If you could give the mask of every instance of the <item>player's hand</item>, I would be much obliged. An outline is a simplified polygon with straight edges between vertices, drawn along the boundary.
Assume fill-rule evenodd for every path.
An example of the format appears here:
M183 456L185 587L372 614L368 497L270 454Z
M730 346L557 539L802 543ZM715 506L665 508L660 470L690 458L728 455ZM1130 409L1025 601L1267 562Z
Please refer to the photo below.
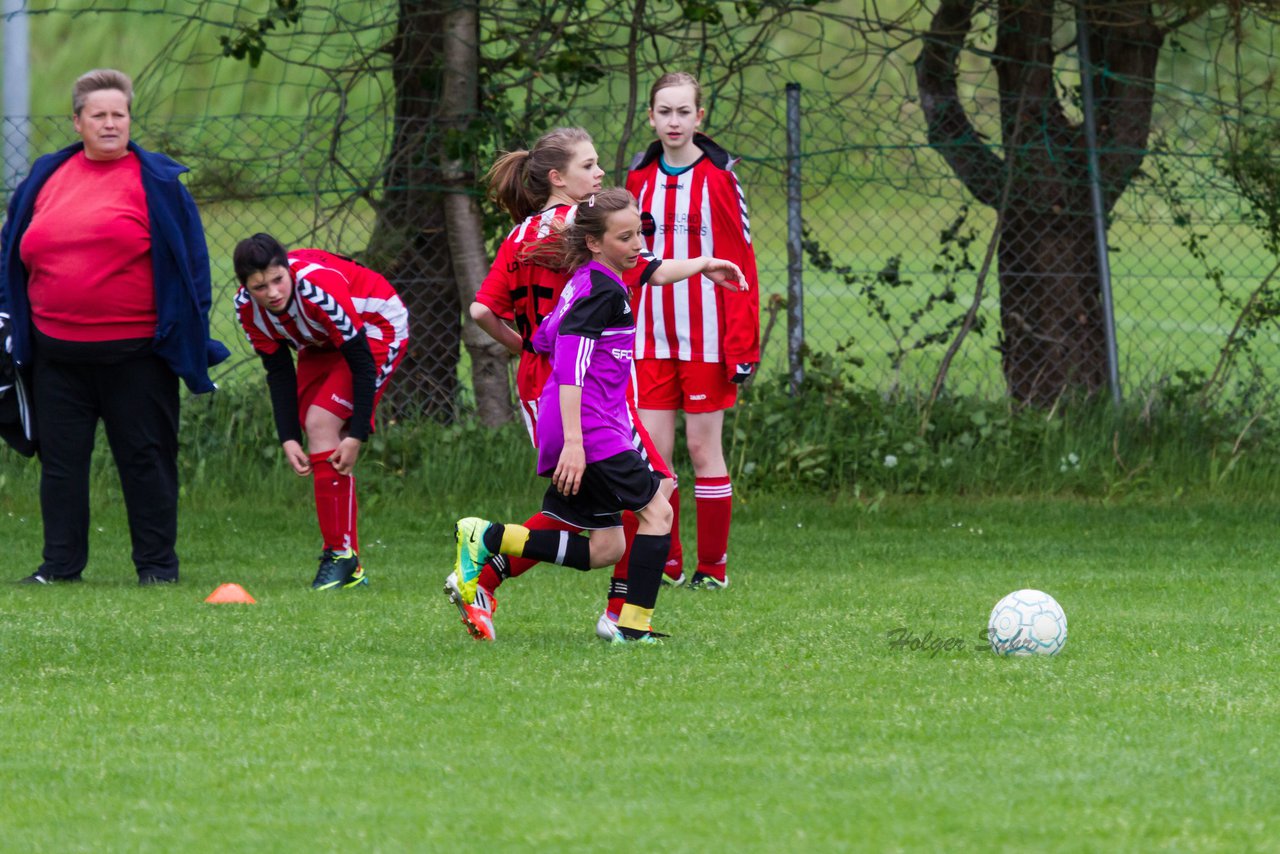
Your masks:
M308 456L296 440L286 440L282 447L288 462L298 476L309 476L312 472L312 467Z
M563 448L555 470L552 476L552 483L561 494L567 496L576 495L580 489L582 477L585 470L585 452L581 443L566 442Z
M742 384L753 375L759 363L745 362L747 363L727 363L725 366L726 375L730 382L737 384Z
M354 468L362 446L361 440L351 437L347 437L342 439L337 447L328 459L338 473L345 476L350 474Z
M702 274L716 284L731 290L747 291L749 287L741 270L736 263L729 260L711 257L706 259L706 265Z

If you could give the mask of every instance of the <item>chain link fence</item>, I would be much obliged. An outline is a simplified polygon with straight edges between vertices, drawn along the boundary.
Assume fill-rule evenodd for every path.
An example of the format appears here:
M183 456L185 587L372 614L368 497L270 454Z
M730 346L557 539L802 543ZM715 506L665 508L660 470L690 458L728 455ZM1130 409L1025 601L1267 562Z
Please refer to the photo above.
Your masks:
M1277 32L1255 34L1246 69L1214 56L1231 34L1206 27L1197 41L1161 53L1146 148L1119 152L1135 165L1097 215L1091 204L1089 149L1081 136L1046 147L1044 158L1018 153L983 197L953 169L945 145L930 144L928 118L907 63L885 67L872 86L864 79L844 90L833 79L799 87L799 113L789 117L783 77L737 93L731 107L712 101L704 128L741 160L737 169L747 194L761 279L764 376L795 372L803 350L831 356L862 385L887 393L933 391L1050 403L1065 384L1103 392L1114 369L1125 396L1147 395L1189 377L1212 378L1226 388L1274 391L1278 330L1256 310L1275 302L1269 277L1278 260L1265 204L1243 191L1227 156L1239 146L1242 114L1264 129L1279 121L1271 106L1270 52ZM413 351L389 400L405 413L465 413L470 395L468 361L459 333L463 310L453 284L438 181L384 164L398 126L389 106L344 112L337 127L330 113L312 110L300 115L164 115L135 107L134 139L191 165L190 186L202 208L213 261L217 335L234 346L235 358L218 372L221 384L241 382L253 357L232 319L231 248L244 236L264 229L289 246L318 246L362 259L389 274L415 316ZM1001 141L1000 94L993 72L963 68L956 100L973 118L973 131L996 165L1011 160ZM562 118L592 130L606 167L615 152L640 150L651 138L642 113L620 122L613 107L579 107ZM1064 50L1071 63L1053 70L1064 116L1030 115L1042 129L1084 125L1079 56ZM5 141L25 133L32 156L75 140L69 117L5 118ZM1249 94L1229 102L1217 82L1190 85L1188 68L1207 61ZM1106 261L1097 252L1099 222L1106 232ZM423 126L416 144L431 145L435 128ZM398 242L383 238L408 225L415 231ZM494 238L504 228L495 210L488 213ZM1103 92L1098 109L1115 121ZM1273 147L1262 155L1280 173ZM1225 371L1224 352L1238 356ZM797 78L812 71L797 63Z

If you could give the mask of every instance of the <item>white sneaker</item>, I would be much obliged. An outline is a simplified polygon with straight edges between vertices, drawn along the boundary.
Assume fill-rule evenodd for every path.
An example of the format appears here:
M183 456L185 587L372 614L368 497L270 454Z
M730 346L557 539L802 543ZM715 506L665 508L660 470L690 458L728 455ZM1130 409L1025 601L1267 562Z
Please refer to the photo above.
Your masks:
M613 642L620 634L617 628L616 621L610 619L608 612L603 612L597 622L595 631L598 638L606 641Z

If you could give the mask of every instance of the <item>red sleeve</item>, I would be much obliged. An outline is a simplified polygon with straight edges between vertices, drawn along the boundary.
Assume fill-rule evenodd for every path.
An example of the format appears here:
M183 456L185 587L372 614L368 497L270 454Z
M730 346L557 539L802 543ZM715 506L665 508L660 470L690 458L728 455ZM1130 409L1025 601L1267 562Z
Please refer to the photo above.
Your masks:
M306 270L304 277L296 282L295 298L302 303L302 309L309 320L323 327L332 346L339 348L358 334L365 323L353 304L347 281L340 273L328 268Z
M237 317L248 341L255 351L265 355L272 355L281 347L281 343L276 339L265 334L254 322L255 305L242 286L236 298L236 309Z
M712 216L713 220L715 256L735 262L742 270L749 286L747 291L723 291L725 318L722 349L726 364L759 362L759 288L756 259L749 235L749 222L744 195L735 174L728 170L717 170Z
M515 284L514 277L519 265L515 257L515 246L509 236L501 245L487 275L483 281L476 296L476 301L487 307L499 317L507 321L514 320L514 304L510 295Z

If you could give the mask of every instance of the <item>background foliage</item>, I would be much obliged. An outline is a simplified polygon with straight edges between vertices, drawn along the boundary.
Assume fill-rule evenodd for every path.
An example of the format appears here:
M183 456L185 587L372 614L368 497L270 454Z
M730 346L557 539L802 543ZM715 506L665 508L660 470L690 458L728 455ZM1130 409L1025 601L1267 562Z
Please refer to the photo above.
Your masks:
M998 304L992 282L979 291L995 215L970 198L926 139L913 68L934 8L904 1L870 6L858 3L486 4L480 8L479 94L472 122L426 140L464 162L473 178L459 190L481 197L478 175L497 150L527 145L547 126L563 121L589 127L617 180L628 157L651 139L642 114L648 85L658 68L691 67L705 80L708 131L740 155L761 271L765 366L729 424L733 473L742 487L860 487L864 492L1018 488L1106 493L1158 475L1158 454L1141 448L1157 435L1169 438L1182 473L1198 484L1268 476L1276 383L1276 222L1280 223L1273 65L1280 32L1265 7L1156 7L1172 29L1156 71L1152 138L1142 171L1108 217L1125 406L1118 412L1068 397L1046 411L1023 412L1006 402L999 362ZM135 133L142 143L188 161L210 239L215 269L217 334L239 351L217 374L224 400L187 407L201 423L199 460L232 452L250 429L265 458L271 444L255 361L231 317L230 247L251 230L268 229L290 244L316 244L359 256L366 252L386 193L384 165L400 115L388 48L407 10L449 6L260 0L256 2L41 0L24 5L32 34L33 115L26 127L33 155L72 140L66 105L68 84L87 64L120 66L136 72ZM802 85L801 162L803 185L803 393L788 396L786 176L788 163L782 84ZM956 85L980 135L999 147L996 82L986 60L994 40L992 9L978 4ZM1074 24L1064 9L1053 70L1065 109L1078 119L1079 85ZM471 354L454 335L448 369L457 379L449 421L472 430ZM451 440L452 432L401 420L378 447ZM934 403L925 399L971 303L975 318ZM1060 458L1079 455L1088 478L1057 478ZM496 208L483 204L489 241L505 228ZM1016 466L991 464L1000 454L1014 455Z
M497 150L526 145L552 123L577 123L591 129L616 181L629 157L651 139L642 117L648 86L659 68L686 67L700 74L707 88L707 130L744 159L738 168L747 190L766 298L762 322L779 324L766 353L766 373L785 370L786 228L784 82L802 85L803 215L810 249L804 274L805 342L811 351L846 352L862 360L867 388L887 393L929 389L958 320L975 296L981 260L995 223L992 210L976 206L926 140L913 69L933 8L909 3L614 3L490 3L479 7L479 96L472 121L425 143L464 160L479 196L478 176ZM233 287L226 255L245 230L265 227L290 243L314 243L360 256L369 245L399 107L386 47L410 7L448 12L448 5L260 0L253 2L44 0L28 4L37 84L33 94L32 151L43 151L70 139L64 93L90 53L95 63L126 66L138 75L137 132L142 142L186 160L207 215L223 300ZM1142 173L1109 216L1122 385L1139 397L1180 375L1210 378L1228 344L1255 354L1218 380L1236 395L1271 395L1276 336L1270 313L1251 309L1248 340L1231 333L1246 305L1269 306L1271 288L1249 302L1275 264L1275 153L1274 64L1278 32L1265 7L1170 7L1156 7L1171 30L1157 70L1153 132ZM1000 398L996 288L989 282L978 304L978 324L948 372L951 392ZM994 45L992 11L980 4L960 64L959 93L983 137L999 148L995 79L985 59ZM1079 83L1073 21L1064 7L1052 70L1071 118L1079 118ZM467 353L458 351L458 412L468 408ZM484 206L491 238L504 228L496 209ZM880 281L879 301L869 298L867 284ZM956 223L967 249L957 255Z

